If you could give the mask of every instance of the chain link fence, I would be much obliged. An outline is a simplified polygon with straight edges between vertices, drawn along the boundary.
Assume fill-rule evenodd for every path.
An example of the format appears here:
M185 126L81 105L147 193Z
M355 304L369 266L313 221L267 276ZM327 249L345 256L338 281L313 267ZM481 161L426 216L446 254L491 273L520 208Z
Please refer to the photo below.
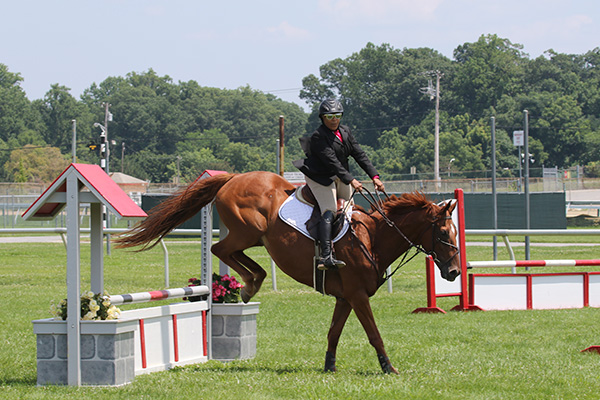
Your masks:
M43 193L47 186L42 184L20 183L0 183L0 206L1 218L0 227L5 228L38 227L63 227L67 224L64 212L54 219L49 221L24 221L21 216L33 202ZM419 191L426 193L451 193L457 188L461 188L467 193L492 192L492 183L491 174L487 171L487 178L484 173L479 174L485 177L473 178L457 177L450 173L439 181L431 179L384 180L387 193L401 193ZM580 190L600 189L600 178L585 178L574 169L568 170L561 170L553 169L553 173L546 174L542 177L529 177L529 192L566 192ZM496 178L496 192L524 192L524 180L517 177L503 178ZM185 185L169 184L150 184L147 193L156 193L171 194L183 189ZM89 223L89 208L88 204L82 204L82 218L80 222L83 228ZM110 226L115 227L119 225L118 220L114 216ZM142 192L135 195L141 196Z

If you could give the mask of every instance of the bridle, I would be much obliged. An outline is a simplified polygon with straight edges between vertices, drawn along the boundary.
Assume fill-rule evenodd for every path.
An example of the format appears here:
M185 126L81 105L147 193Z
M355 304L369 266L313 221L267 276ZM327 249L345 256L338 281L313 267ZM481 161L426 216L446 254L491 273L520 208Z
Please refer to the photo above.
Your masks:
M396 224L385 213L383 209L383 202L380 197L376 188L375 191L375 196L365 188L359 192L371 206L375 210L379 212L386 224L396 231L409 245L409 249L404 254L396 268L390 273L386 269L380 286L401 268L409 262L420 253L431 256L438 266L443 267L450 263L459 253L459 247L441 238L441 234L436 235L440 230L437 223L442 220L447 220L453 218L450 216L438 217L432 221L430 226L425 228L421 233L420 238L431 228L432 234L432 247L430 251L426 250L422 245L416 244L408 238ZM452 248L455 252L445 261L440 261L435 249L438 243ZM360 240L361 248L375 268L375 262ZM417 251L409 257L408 254L412 247ZM389 201L389 195L384 191L383 193ZM368 197L362 192L365 191L370 196ZM358 238L352 229L354 237ZM357 192L355 188L353 195Z

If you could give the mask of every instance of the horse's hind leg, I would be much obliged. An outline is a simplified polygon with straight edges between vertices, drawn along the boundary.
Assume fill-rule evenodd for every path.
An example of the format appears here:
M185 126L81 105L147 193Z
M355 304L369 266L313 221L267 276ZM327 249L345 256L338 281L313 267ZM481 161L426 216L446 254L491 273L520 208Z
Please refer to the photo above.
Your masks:
M248 300L252 297L259 291L262 284L267 275L266 271L256 262L249 257L240 250L233 255L235 259L239 262L247 269L252 273L254 279L253 292L245 291L249 296Z
M224 239L211 247L211 252L226 264L235 270L239 274L245 285L241 292L242 300L247 303L254 295L257 291L265 277L266 273L260 266L242 252L254 244L244 243L244 240L236 240L231 233ZM258 270L259 268L262 272L262 275Z

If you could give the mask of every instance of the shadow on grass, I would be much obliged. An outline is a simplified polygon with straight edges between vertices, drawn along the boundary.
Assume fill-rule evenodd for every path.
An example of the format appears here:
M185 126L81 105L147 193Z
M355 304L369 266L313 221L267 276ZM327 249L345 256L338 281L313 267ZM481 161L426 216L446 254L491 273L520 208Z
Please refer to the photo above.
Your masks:
M36 386L37 384L37 377L29 378L31 377L21 377L19 378L10 378L6 379L0 378L0 387L5 386Z
M291 374L314 374L335 376L344 375L364 376L365 377L386 375L379 370L368 370L358 371L354 369L346 369L338 367L338 372L325 372L322 367L317 367L310 363L302 364L297 364L291 363L287 364L283 363L268 364L252 361L238 361L228 362L210 361L206 363L180 367L176 367L171 370L173 372L207 372L228 373L232 374L241 373L269 373L278 375Z

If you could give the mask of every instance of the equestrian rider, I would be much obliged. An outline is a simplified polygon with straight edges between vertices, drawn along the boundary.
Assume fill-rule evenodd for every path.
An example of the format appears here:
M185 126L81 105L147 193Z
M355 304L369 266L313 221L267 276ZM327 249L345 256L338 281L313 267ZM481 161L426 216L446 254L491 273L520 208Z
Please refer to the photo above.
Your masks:
M344 262L334 258L332 247L332 224L337 208L337 198L349 201L352 194L352 189L362 190L362 185L349 171L349 156L353 157L361 168L368 174L377 190L384 191L384 187L375 168L352 134L347 126L339 124L343 113L343 108L340 102L334 99L326 99L319 105L319 117L322 123L309 138L309 142L301 140L307 158L292 162L306 177L306 182L314 195L320 208L322 216L318 229L318 238L321 253L317 268L324 270L339 268L345 266Z

